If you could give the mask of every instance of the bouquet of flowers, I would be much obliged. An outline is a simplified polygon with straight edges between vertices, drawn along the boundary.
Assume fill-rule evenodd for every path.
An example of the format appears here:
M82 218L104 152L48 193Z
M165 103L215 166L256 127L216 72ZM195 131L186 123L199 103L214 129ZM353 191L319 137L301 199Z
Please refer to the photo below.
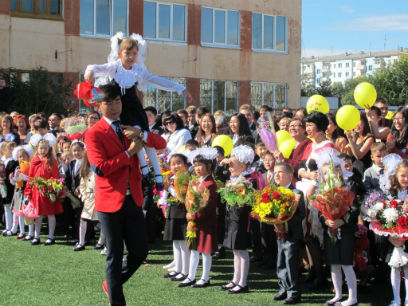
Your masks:
M254 202L254 198L255 190L252 185L252 183L243 177L238 177L238 178L231 180L226 183L225 187L218 189L218 193L219 192L222 199L225 200L228 205L233 206L237 204L240 206L248 205L249 206L253 206Z
M268 121L265 121L260 124L258 128L258 132L263 142L267 148L270 152L274 152L278 149L277 144L276 136L273 119L272 118L269 112L267 113L268 119Z
M362 218L366 221L371 221L371 219L369 215L369 211L378 201L382 201L382 200L384 197L382 193L378 191L374 190L373 190L366 196L364 201L364 205L361 206L361 210Z
M285 235L288 231L288 227L287 223L293 216L295 214L300 196L294 193L288 188L272 185L267 185L261 192L255 193L255 204L252 209L251 216L266 224L271 224L275 225L275 231L283 240Z
M367 210L367 214L371 219L371 228L375 234L383 236L390 236L390 237L404 240L408 240L408 204L399 200L379 200ZM408 264L408 254L404 252L401 247L395 247L388 264L392 267L398 268Z
M97 102L101 100L100 93L100 89L94 86L91 82L88 81L86 82L77 83L76 88L74 91L75 96L79 99L82 99L84 103L87 107L95 107L97 106Z
M83 138L85 130L87 129L87 125L84 118L79 116L76 116L67 118L66 117L65 126L66 135L69 139L74 140L79 140Z
M176 173L174 180L174 186L177 197L180 202L185 203L188 186L191 179L191 175L188 171L184 170L181 170Z
M327 184L320 183L320 189L315 195L310 198L312 206L316 208L326 219L333 221L344 217L347 219L349 218L348 211L354 200L354 193L343 187L339 173L336 177L334 174L334 167L332 162L332 166L327 171ZM341 238L341 233L340 229L335 229L329 228L328 232L333 242Z
M56 201L58 198L62 198L66 196L66 191L63 182L65 181L62 179L55 179L53 178L49 179L45 179L41 177L33 177L35 178L30 178L30 179L29 183L31 188L37 190L42 194L48 197L52 203Z
M26 161L21 161L19 164L20 173L19 174L16 181L15 186L16 188L20 189L23 187L24 183L24 181L28 181L28 176L30 165L30 163Z
M188 186L187 191L186 198L185 202L188 213L193 214L197 213L203 209L207 206L210 194L209 189L205 187L205 185L199 183L197 178L193 177ZM187 247L194 249L197 249L197 229L196 225L194 221L189 221L187 228L186 241Z

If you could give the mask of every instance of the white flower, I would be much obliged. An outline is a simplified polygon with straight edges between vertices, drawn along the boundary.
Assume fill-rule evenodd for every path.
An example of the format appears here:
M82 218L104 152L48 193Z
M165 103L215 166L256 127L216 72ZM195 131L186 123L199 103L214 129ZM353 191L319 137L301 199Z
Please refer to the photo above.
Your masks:
M384 208L384 207L383 203L379 202L378 202L370 209L372 210L376 213Z
M384 210L383 215L386 220L387 224L388 223L396 222L399 216L398 211L394 208L388 208Z

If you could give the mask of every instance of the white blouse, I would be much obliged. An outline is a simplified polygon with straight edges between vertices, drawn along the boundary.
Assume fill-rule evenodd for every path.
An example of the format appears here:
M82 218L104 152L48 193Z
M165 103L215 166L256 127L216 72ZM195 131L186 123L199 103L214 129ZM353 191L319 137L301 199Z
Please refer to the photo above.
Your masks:
M188 140L192 139L190 131L186 129L182 128L173 132L172 134L168 133L167 133L161 136L167 141L167 150L169 151L170 155L177 153L178 150L184 145L185 145Z
M125 69L122 65L120 59L119 60L101 65L88 65L86 69L85 74L89 71L92 71L95 77L95 86L99 86L110 82L114 79L119 85L123 93L125 89L130 88L138 82L138 89L145 92L147 88L147 83L159 89L167 91L177 91L180 96L186 88L180 84L161 77L156 76L150 73L145 69L135 64L134 64L130 70Z

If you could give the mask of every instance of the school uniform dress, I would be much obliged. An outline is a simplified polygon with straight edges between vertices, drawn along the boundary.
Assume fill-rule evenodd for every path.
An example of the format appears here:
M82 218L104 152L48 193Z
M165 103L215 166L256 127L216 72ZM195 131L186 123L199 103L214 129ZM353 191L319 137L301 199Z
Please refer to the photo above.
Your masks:
M24 194L28 197L32 199L35 208L38 209L38 215L52 215L59 214L63 212L61 201L57 198L55 202L53 202L45 195L36 189L31 188L30 184L26 184L25 190ZM45 158L41 159L37 156L34 156L31 161L29 173L28 177L40 177L46 179L59 179L59 174L57 162L53 159L52 165L48 165Z
M207 206L200 211L196 213L191 216L193 222L195 222L197 229L197 252L202 253L210 254L215 252L218 250L217 235L217 218L216 211L217 205L219 201L219 195L217 192L217 186L211 175L208 175L201 183L208 189L210 194Z
M224 240L223 245L228 248L236 250L245 250L251 247L250 238L250 213L252 208L248 205L240 206L237 204L233 206L227 204L226 215L226 221L225 219L226 226ZM247 179L250 179L251 175L250 174L243 176ZM256 190L256 182L252 180L252 184Z
M11 158L4 160L5 171L4 175L5 179L5 184L7 192L7 193L6 197L1 199L1 203L4 204L10 204L12 201L15 186L11 183L9 178L10 174L14 172L18 165L18 162Z

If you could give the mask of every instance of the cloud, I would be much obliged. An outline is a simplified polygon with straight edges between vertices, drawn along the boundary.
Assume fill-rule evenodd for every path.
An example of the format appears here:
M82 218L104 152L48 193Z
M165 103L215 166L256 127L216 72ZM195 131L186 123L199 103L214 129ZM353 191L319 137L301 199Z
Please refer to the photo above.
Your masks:
M346 5L342 5L341 4L340 9L343 11L349 14L352 14L356 11L350 6Z
M350 53L357 52L354 50L347 50L333 49L313 48L303 48L301 54L302 57L310 57L314 56L315 57L330 56L342 54L345 54L346 52Z
M335 25L335 30L358 31L378 32L403 31L408 31L408 14L391 14L393 15L380 16L376 16L354 19L347 23L343 22Z

